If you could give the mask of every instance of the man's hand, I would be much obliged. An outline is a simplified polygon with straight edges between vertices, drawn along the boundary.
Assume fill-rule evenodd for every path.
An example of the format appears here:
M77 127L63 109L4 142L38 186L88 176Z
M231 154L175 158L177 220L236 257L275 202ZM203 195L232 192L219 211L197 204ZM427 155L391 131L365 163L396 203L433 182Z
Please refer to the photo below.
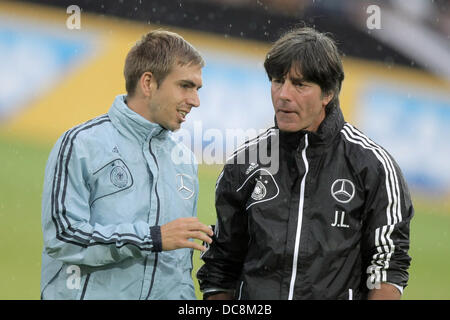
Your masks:
M197 239L205 242L211 245L212 241L213 232L210 227L200 222L197 218L193 217L191 218L179 218L168 223L160 227L161 231L162 249L163 251L167 251L182 248L191 248L202 251L206 251L206 247L188 239Z
M368 296L368 300L400 300L401 298L401 294L399 290L394 286L390 284L386 283L381 283L381 285L379 289L374 289L370 290Z

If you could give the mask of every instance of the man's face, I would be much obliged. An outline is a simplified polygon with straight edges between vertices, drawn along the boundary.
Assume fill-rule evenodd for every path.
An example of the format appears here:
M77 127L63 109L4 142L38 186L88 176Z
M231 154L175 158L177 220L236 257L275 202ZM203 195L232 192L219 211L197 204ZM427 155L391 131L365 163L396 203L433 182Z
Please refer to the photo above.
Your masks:
M163 127L172 131L179 129L182 122L186 120L187 114L191 111L192 107L198 107L200 104L198 91L202 85L201 65L190 65L180 66L176 63L170 72L157 88L156 84L156 80L152 79L154 82L153 90L149 104L149 113L152 122L160 124Z
M271 86L271 94L277 122L279 129L283 131L294 132L301 130L306 130L316 132L320 124L325 117L325 107L331 99L333 95L322 96L321 88L315 83L304 81L302 75L295 71L295 67L291 67L291 69L283 79L272 79Z

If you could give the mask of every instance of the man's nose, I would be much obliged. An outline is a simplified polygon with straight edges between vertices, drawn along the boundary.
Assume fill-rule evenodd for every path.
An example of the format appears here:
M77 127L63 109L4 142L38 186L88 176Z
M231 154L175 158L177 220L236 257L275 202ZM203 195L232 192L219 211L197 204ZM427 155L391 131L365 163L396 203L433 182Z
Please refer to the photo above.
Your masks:
M200 103L200 101L199 96L197 91L195 90L191 96L189 97L188 104L193 107L199 107Z
M292 86L289 81L284 81L280 89L279 98L281 99L290 101L291 99L291 92Z

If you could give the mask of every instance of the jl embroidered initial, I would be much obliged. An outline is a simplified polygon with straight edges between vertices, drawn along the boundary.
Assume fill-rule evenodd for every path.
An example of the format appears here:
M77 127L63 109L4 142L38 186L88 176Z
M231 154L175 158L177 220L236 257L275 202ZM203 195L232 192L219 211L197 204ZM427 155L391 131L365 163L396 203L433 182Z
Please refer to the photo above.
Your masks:
M335 214L335 220L333 224L331 224L332 227L336 227L349 228L349 225L344 224L345 212L346 211L337 211L336 209ZM338 223L339 219L339 213L341 214L340 223Z

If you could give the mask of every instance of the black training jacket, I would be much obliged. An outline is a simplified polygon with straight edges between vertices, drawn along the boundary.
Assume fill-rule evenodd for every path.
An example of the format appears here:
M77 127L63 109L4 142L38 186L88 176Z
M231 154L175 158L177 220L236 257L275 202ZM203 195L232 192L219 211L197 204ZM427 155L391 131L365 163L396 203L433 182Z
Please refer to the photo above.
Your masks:
M330 110L316 133L303 131L292 133L280 132L276 126L238 148L228 160L216 184L216 202L217 220L213 242L201 258L205 263L197 273L201 289L205 296L220 291L233 291L236 299L365 299L369 290L385 282L404 288L408 280L408 269L411 259L408 254L410 221L413 215L413 208L408 189L399 167L389 153L350 124L345 122L339 106Z

